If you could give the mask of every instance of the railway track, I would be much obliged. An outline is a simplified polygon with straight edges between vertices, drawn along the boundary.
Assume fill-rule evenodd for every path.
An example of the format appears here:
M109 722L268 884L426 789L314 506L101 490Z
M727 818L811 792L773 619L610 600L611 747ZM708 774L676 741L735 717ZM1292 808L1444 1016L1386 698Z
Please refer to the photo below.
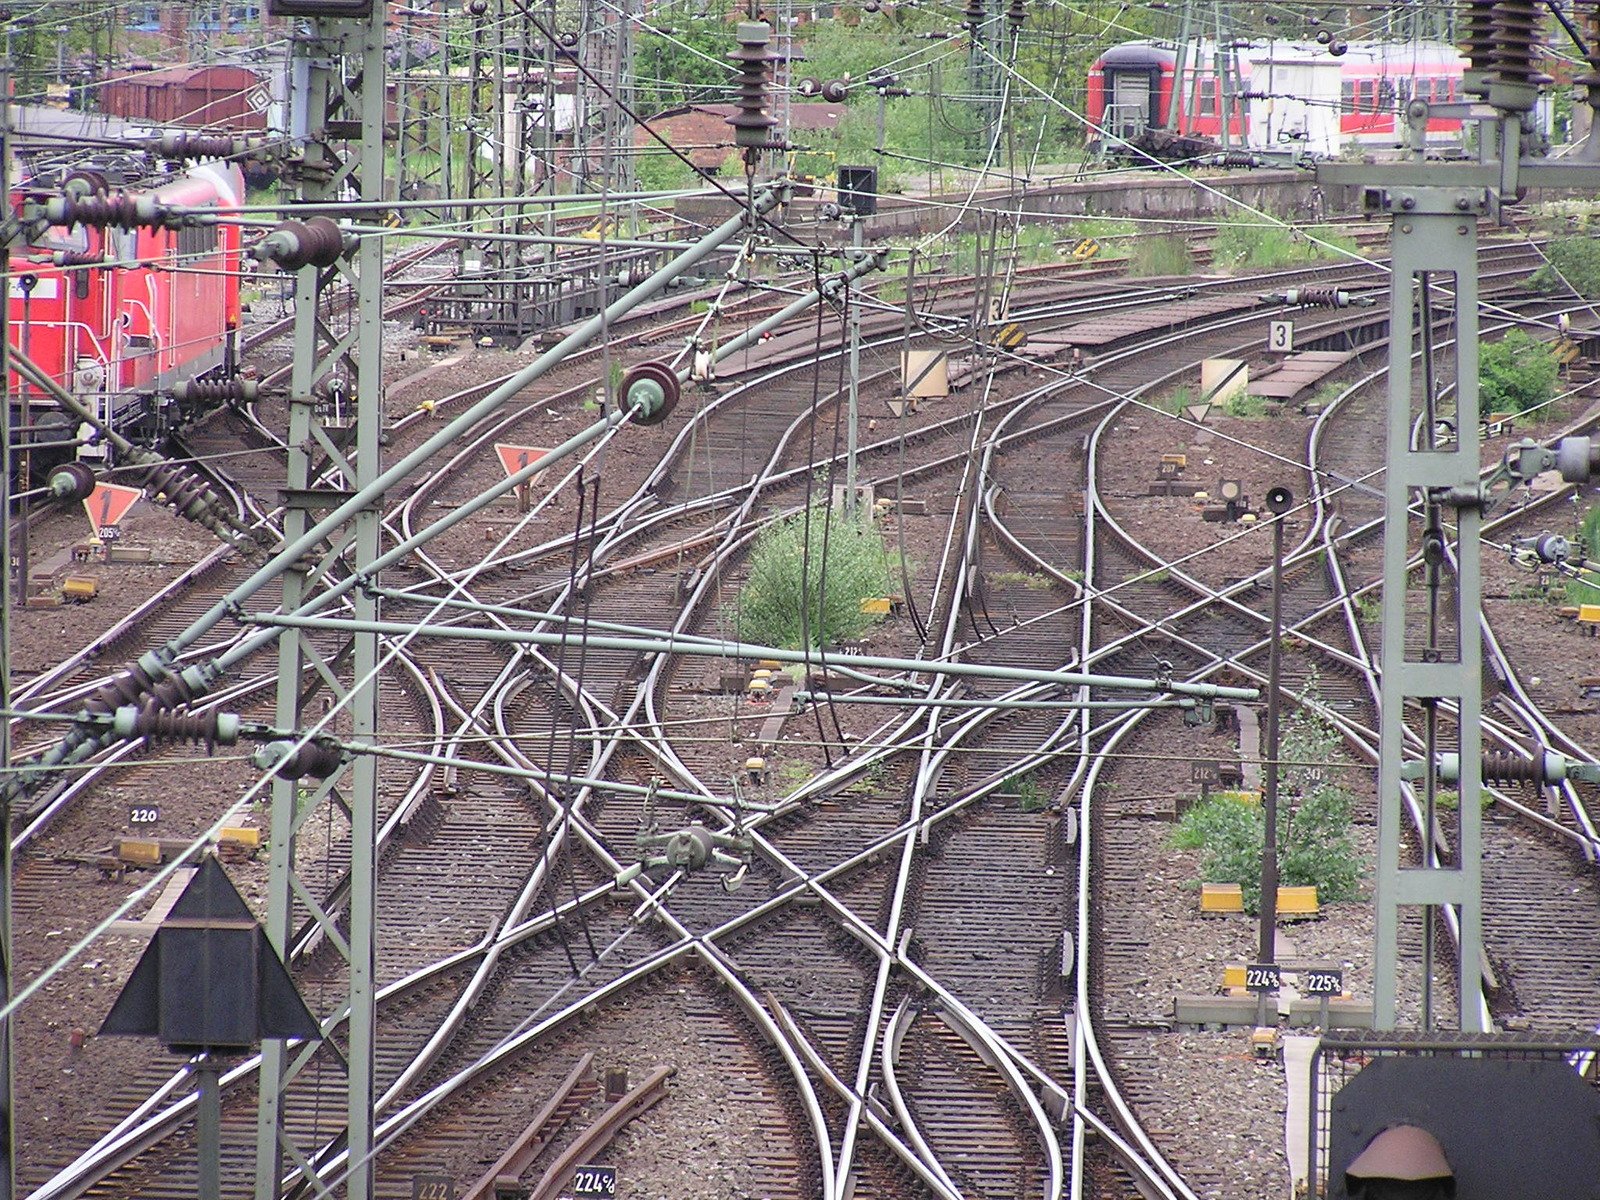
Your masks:
M1092 811L1088 873L1076 807L1054 808L1055 797L1092 786L1076 751L1108 744L1089 728L1117 718L1059 706L1071 689L939 674L939 660L989 668L1045 665L1198 678L1226 659L1248 676L1264 635L1251 604L1158 572L1135 541L1102 542L1092 439L1127 396L1158 376L1236 346L1262 319L1255 292L1286 282L1221 285L1233 297L1183 304L1158 285L1141 297L1164 316L1105 329L1093 371L1038 380L974 364L966 410L879 418L892 435L863 438L862 475L881 494L916 493L893 519L917 566L915 604L926 633L905 618L872 635L873 649L928 663L901 682L913 705L872 706L884 689L837 685L803 714L759 709L718 681L737 665L595 645L583 633L664 623L667 594L682 635L728 637L746 549L756 530L829 494L816 472L836 469L837 360L748 373L680 408L670 448L642 457L621 436L604 439L564 481L541 483L532 513L498 510L487 523L494 549L464 529L440 537L385 584L387 617L572 632L566 644L523 650L425 634L410 641L385 701L398 737L428 743L451 767L386 764L382 902L379 1195L404 1195L417 1164L438 1163L463 1180L491 1163L588 1051L647 1071L630 1046L660 1039L700 1066L663 1113L696 1094L722 1096L760 1136L738 1150L739 1184L770 1196L835 1194L847 1173L861 1195L1063 1195L1082 1176L1135 1178L1158 1195L1192 1194L1137 1118L1142 1067L1131 1029L1111 1023L1086 1045L1083 1023L1064 1020L1080 987L1080 888L1117 886L1117 828ZM180 1195L194 1186L184 1107L159 1101L114 1144L107 1140L38 1193ZM558 382L400 498L388 519L396 538L410 537L494 476L483 451L494 440L536 439L545 407L577 402ZM740 890L660 867L617 887L639 829L694 821L751 838L755 856ZM338 1073L328 1061L289 1097L289 1122L339 1170ZM1357 646L1322 628L1340 596L1308 568L1296 575L1290 619L1350 663ZM227 1180L243 1189L252 1148L253 1079L246 1063L227 1095ZM1075 1073L1100 1075L1085 1122L1122 1150L1082 1156L1071 1129ZM1039 300L1035 329L1092 324L1076 284ZM104 1100L125 1110L164 1073L154 1060ZM886 413L893 373L868 367L862 407ZM344 853L336 820L318 846L334 897ZM897 346L897 314L869 330L868 360ZM295 962L302 985L315 988L322 952L302 941ZM1107 956L1136 952L1137 931L1109 921ZM1357 724L1362 702L1356 682L1326 703ZM733 785L758 747L775 778ZM839 343L836 315L792 341ZM1062 462L1090 489L1088 506L1062 485Z

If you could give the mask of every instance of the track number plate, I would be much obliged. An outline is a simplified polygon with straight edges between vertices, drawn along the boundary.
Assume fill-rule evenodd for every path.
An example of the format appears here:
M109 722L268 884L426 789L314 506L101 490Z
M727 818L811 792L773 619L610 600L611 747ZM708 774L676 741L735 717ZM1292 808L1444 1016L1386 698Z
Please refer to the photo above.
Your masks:
M577 1197L616 1197L617 1168L613 1166L585 1165L577 1168L572 1181L572 1196Z
M1277 964L1248 964L1245 970L1245 984L1248 991L1258 993L1276 993L1281 987L1281 971Z
M1314 996L1333 996L1342 993L1342 971L1335 969L1311 969L1301 973L1301 982L1306 994Z

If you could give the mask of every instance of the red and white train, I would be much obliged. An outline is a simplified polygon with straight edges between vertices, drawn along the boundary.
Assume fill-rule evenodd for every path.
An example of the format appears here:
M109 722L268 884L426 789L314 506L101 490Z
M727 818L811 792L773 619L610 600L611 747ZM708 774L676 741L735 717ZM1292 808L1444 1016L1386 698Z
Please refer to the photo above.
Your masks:
M1125 42L1106 51L1089 68L1087 110L1093 143L1110 151L1129 143L1142 149L1174 143L1183 146L1225 142L1236 148L1330 158L1354 146L1393 146L1401 144L1405 107L1414 97L1435 104L1462 100L1461 81L1466 62L1452 45L1434 42L1350 42L1335 56L1326 44L1278 41L1218 45L1209 40L1190 43L1182 55L1182 82L1176 80L1180 55L1176 46L1149 41ZM1430 140L1445 143L1461 135L1460 119L1430 118L1427 124Z
M80 224L51 226L30 243L12 247L8 291L9 334L12 345L132 442L155 443L170 425L174 412L158 395L175 384L235 366L241 311L239 225L206 223L178 228L102 228ZM239 208L245 184L237 166L205 162L139 186L112 189L112 194L146 195L159 205L226 212ZM57 417L57 405L19 375L12 380L13 426L52 429L52 441L63 433L84 438L78 457L105 458L108 447ZM52 193L26 185L11 197L12 203ZM46 440L23 432L21 443Z

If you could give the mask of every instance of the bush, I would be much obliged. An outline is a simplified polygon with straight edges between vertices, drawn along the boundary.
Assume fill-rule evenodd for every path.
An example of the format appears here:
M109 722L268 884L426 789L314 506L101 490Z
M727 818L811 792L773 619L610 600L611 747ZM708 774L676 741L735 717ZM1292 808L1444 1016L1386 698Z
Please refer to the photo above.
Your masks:
M1129 273L1136 276L1189 275L1193 267L1188 246L1183 237L1172 235L1164 235L1141 240L1132 249L1129 260Z
M1269 270L1300 263L1340 257L1338 250L1354 251L1355 245L1351 239L1325 226L1310 229L1309 236L1290 226L1265 223L1247 218L1237 218L1219 223L1213 242L1213 267Z
M1543 246L1547 263L1536 270L1530 278L1530 285L1540 290L1566 292L1568 287L1586 300L1600 299L1600 240L1588 237L1568 237L1549 241Z
M885 595L890 586L890 561L882 537L869 518L848 519L839 511L817 506L809 512L809 539L805 513L773 526L759 537L751 553L750 575L737 600L741 640L797 649L802 644L801 597L805 595L806 637L812 647L855 636L875 620L860 611L861 600ZM802 565L806 576L802 587Z
M1316 886L1321 903L1333 903L1354 898L1364 869L1352 837L1352 798L1338 780L1343 756L1335 730L1304 708L1283 720L1280 755L1286 763L1328 765L1286 765L1279 769L1278 834L1279 883L1283 886ZM1265 823L1263 806L1229 794L1220 794L1187 810L1170 839L1177 848L1201 851L1203 881L1240 884L1247 912L1258 912Z
M1229 416L1242 419L1258 419L1276 414L1280 408L1264 397L1248 392L1238 392L1229 397L1225 405L1226 411Z
M1498 343L1481 345L1479 359L1480 406L1483 412L1523 412L1545 403L1554 395L1559 365L1551 348L1520 329L1511 329Z

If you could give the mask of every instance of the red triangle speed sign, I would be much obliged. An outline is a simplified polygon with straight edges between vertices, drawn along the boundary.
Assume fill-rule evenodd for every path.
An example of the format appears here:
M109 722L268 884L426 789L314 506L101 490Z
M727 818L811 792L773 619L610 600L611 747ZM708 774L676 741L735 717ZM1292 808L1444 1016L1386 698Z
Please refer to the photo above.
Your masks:
M548 448L533 447L496 443L495 449L508 476L514 476L531 464L549 452ZM545 471L541 470L527 480L527 485L538 481Z
M118 525L143 494L142 489L105 483L97 483L90 496L83 501L88 517L97 536L106 528Z

